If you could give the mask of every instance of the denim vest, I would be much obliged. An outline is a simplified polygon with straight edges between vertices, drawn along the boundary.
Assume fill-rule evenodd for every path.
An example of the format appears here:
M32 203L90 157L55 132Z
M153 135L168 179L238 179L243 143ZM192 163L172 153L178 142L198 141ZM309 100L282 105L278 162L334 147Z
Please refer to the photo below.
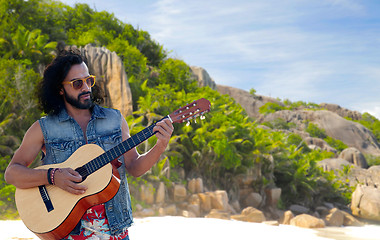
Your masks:
M86 144L85 137L81 128L75 120L67 114L67 112L64 108L58 115L49 115L40 119L39 122L43 133L46 150L46 155L42 160L43 164L52 164L64 162L80 147ZM121 127L121 113L117 110L105 108L95 105L92 111L92 116L88 124L86 132L87 142L99 145L104 151L108 150L122 142ZM121 157L122 166L118 168L121 179L119 190L115 196L109 201L105 203L105 207L110 229L112 235L120 234L126 228L130 227L133 222L130 194L126 174L124 159Z

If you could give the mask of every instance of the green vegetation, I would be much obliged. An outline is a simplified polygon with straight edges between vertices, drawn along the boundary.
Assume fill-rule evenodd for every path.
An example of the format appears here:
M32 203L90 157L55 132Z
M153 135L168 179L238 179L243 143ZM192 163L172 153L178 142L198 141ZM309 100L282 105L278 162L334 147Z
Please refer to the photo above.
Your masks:
M349 147L346 145L341 141L330 137L326 134L325 130L318 128L317 125L316 125L312 123L308 123L308 127L306 128L306 132L308 132L312 138L313 137L320 138L324 140L332 147L339 151L339 152Z
M259 110L260 114L266 114L273 113L277 111L286 110L298 110L302 109L311 110L320 110L321 108L320 106L314 103L307 103L302 101L292 102L289 100L285 100L282 102L278 99L278 101L282 103L280 105L280 103L269 102L261 106ZM254 91L253 93L255 93L254 89L250 89Z
M326 200L346 202L350 199L349 189L331 173L322 172L317 165L317 161L330 157L331 153L310 150L298 135L263 129L258 126L234 100L207 87L199 88L191 78L189 66L181 60L169 58L166 50L143 30L137 30L115 18L113 14L95 11L85 4L77 4L74 8L52 0L0 0L0 16L2 20L0 27L0 86L0 97L2 101L0 105L0 218L4 219L17 217L14 201L14 187L5 183L3 177L4 171L28 127L42 115L36 106L35 87L41 77L40 72L56 53L53 49L64 44L82 46L89 44L96 46L104 46L118 54L123 60L133 95L133 115L126 116L132 135L178 108L202 97L210 100L212 111L206 115L206 120L194 122L190 125L178 124L170 141L168 150L161 161L146 175L138 179L130 179L132 187L145 180L182 181L174 170L168 173L168 169L183 168L188 177L199 173L203 178L206 185L212 188L222 188L230 191L237 187L237 176L241 174L252 174L256 179L252 186L258 192L262 192L266 187L277 186L283 188L281 203L285 208L292 203L310 205ZM261 110L263 114L286 109L304 108L317 109L317 105L300 102L292 103L286 100L283 105L268 102ZM267 125L274 129L293 129L295 125L279 119ZM328 137L314 125L310 124L308 130L314 136L323 136L325 140L341 145ZM138 146L140 152L144 152L156 142L154 137ZM378 121L373 121L371 127L377 135L379 131ZM255 95L255 90L251 89L250 94ZM368 122L374 119L365 116Z
M315 109L313 110L321 109L321 108L318 104L312 103L307 103L302 101L292 102L289 100L284 100L284 103L286 107L287 105L287 109L291 110L300 109Z
M323 139L327 137L327 135L325 131L317 127L318 126L312 123L309 123L307 129L306 127L306 132L308 132L312 138L313 137L314 137Z
M376 156L378 157L371 155L365 155L365 157L369 166L371 166L380 165L380 156Z
M296 125L295 124L291 122L287 122L283 119L281 118L277 118L270 122L264 122L263 125L267 126L273 129L282 129L287 130L293 128L295 128Z
M269 103L267 103L260 107L259 112L261 114L266 114L273 113L277 111L284 110L286 110L287 109L283 106L277 103L267 102Z
M251 88L249 92L252 96L255 96L256 94L256 90L253 88Z

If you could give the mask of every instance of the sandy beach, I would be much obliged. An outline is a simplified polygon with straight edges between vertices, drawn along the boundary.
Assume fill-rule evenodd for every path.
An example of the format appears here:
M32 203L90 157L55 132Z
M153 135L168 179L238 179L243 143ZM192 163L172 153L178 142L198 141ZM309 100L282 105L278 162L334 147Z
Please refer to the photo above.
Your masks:
M179 239L184 240L202 239L207 240L211 239L226 240L236 239L243 240L248 240L257 239L257 235L262 239L322 240L324 239L347 240L380 240L380 226L376 225L369 225L362 227L329 227L321 229L307 229L286 225L272 226L262 223L252 223L228 220L201 218L167 217L150 217L148 218L141 218L135 219L135 224L131 227L129 232L131 240L156 239L175 240ZM34 234L27 229L21 221L0 221L0 240L34 239L38 239Z

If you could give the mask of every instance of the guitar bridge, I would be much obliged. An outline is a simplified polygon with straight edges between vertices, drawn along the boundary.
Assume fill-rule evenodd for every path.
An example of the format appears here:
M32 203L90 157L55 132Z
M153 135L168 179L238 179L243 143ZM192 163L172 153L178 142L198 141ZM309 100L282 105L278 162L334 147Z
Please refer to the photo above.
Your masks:
M52 204L51 200L46 189L45 185L43 185L38 187L43 201L45 205L48 212L52 211L53 209L54 211L54 208Z

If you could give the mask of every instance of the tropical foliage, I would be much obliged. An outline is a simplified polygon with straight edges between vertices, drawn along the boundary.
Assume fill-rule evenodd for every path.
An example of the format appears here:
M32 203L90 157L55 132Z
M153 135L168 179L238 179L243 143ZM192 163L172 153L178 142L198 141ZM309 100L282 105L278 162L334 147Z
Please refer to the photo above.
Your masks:
M254 176L255 180L252 186L256 191L261 192L268 187L278 186L283 188L282 203L286 205L297 202L310 206L313 201L333 200L345 202L350 198L347 187L332 174L322 172L316 163L321 159L330 157L330 153L309 150L298 135L259 127L234 100L207 87L199 88L191 76L189 67L184 61L170 58L163 46L151 39L149 33L135 28L116 19L113 14L95 11L85 4L76 4L74 8L52 0L0 0L0 37L0 97L2 101L0 105L0 218L17 216L13 199L14 187L5 183L3 179L4 171L14 152L18 147L27 128L42 115L36 106L35 87L40 79L43 68L57 54L53 50L56 46L61 47L65 44L80 46L91 44L95 46L103 46L117 53L123 60L133 95L133 115L127 117L132 134L141 130L181 106L200 98L207 98L212 104L210 113L206 115L206 120L194 122L189 125L177 125L170 141L168 150L159 162L146 177L153 176L157 179L168 181L181 181L174 170L183 168L187 177L201 175L208 186L235 191L238 185L237 176L244 175ZM261 109L264 113L304 106L315 109L316 105L299 102L293 103L285 101L284 105L269 103ZM272 129L287 129L295 127L280 120L271 124ZM152 138L139 146L139 151L145 152L156 140ZM378 122L369 117L373 131L377 134L379 129ZM310 124L310 133L320 136L325 136ZM255 90L251 89L250 94L255 95ZM173 169L169 175L168 169Z
M10 216L14 216L14 187L6 184L3 180L4 178L4 171L10 160L15 150L19 145L26 130L36 118L37 120L41 113L37 110L34 95L34 87L40 75L36 73L21 61L13 59L8 60L4 59L0 59L0 84L2 87L0 91L0 97L2 101L0 104L0 186L0 215L5 214Z

